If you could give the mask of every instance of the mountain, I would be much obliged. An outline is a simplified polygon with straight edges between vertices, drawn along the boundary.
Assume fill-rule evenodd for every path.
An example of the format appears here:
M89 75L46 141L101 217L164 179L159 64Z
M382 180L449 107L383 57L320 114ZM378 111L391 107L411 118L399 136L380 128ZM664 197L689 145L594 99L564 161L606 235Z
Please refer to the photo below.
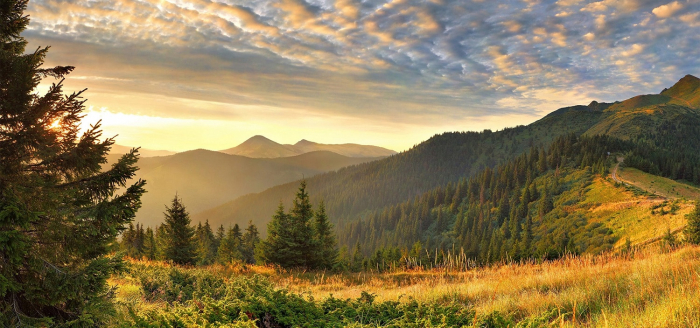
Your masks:
M143 207L137 213L136 221L149 226L154 226L162 221L164 206L170 202L176 193L181 197L189 212L194 213L208 209L245 194L263 191L269 187L349 166L371 161L378 158L352 158L325 151L312 152L291 157L266 159L224 154L220 152L199 149L166 156L141 158L138 163L139 169L136 178L145 179L147 192L142 198Z
M309 141L303 139L292 146L303 153L314 151L329 151L349 157L387 157L396 154L395 151L376 146L354 144L350 143L344 144L322 144Z
M141 158L149 157L164 156L172 155L176 153L176 152L165 150L155 150L140 148L139 153ZM122 155L127 153L133 148L131 147L115 144L111 147L110 155Z
M302 154L302 152L296 149L291 145L285 145L277 143L261 135L256 135L237 146L226 150L221 150L222 153L243 156L253 158L272 158L293 156Z
M321 144L305 140L302 140L293 145L277 143L263 136L257 135L249 139L235 147L220 151L224 153L243 156L254 158L274 158L294 156L315 151L330 151L348 157L366 158L371 157L386 157L397 153L391 150L375 146L352 144Z
M687 75L680 80L680 81L670 88L661 92L661 95L667 96L679 101L682 105L684 104L694 108L700 108L700 79L691 75Z
M558 137L570 134L577 135L608 135L625 140L636 140L654 147L684 150L700 149L700 114L691 100L695 99L697 78L685 77L661 95L640 96L612 104L593 102L588 105L574 106L560 109L527 126L521 126L494 132L487 130L481 132L445 133L437 135L405 152L377 161L363 164L320 175L307 179L308 189L314 203L324 199L327 211L336 224L345 224L357 221L378 210L409 200L437 187L453 185L482 171L517 157L533 147L545 147ZM245 223L250 219L264 229L281 199L289 207L299 181L273 187L258 194L249 194L193 216L195 220L207 219L216 224ZM670 168L670 164L665 164L657 170L674 170L675 177L692 178L694 173L684 167Z

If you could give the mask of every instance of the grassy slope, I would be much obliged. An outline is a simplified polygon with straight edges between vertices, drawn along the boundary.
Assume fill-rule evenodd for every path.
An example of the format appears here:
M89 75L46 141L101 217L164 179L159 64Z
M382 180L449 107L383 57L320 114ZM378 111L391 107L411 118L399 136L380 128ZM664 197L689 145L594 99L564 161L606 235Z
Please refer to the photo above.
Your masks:
M473 311L478 318L489 317L498 312L505 321L488 327L510 326L527 320L540 322L529 327L559 326L564 327L697 327L700 323L700 300L695 296L700 284L696 274L700 269L700 247L686 247L670 252L660 252L655 246L629 255L611 255L573 257L551 262L505 264L462 272L428 271L400 271L389 273L336 274L300 272L278 273L264 267L252 267L242 270L232 267L213 266L205 270L205 274L224 278L226 285L236 277L252 277L261 273L279 289L289 291L313 302L320 302L332 295L339 299L358 299L365 291L376 295L375 302L390 301L409 302L414 299L423 304L457 304ZM242 317L235 315L224 316L215 314L226 305L208 300L206 292L193 301L166 303L159 301L145 301L139 280L128 274L111 280L118 288L117 297L120 305L115 325L128 326L131 319L127 308L148 321L163 315L175 316L180 320L212 327L231 327L232 322ZM151 264L163 268L164 263L134 263L139 272ZM354 327L378 327L369 321ZM423 315L427 318L435 314L428 312ZM362 315L358 313L357 321L362 322ZM302 311L295 316L306 315ZM200 269L185 269L193 272Z
M700 200L700 188L674 180L649 174L634 168L629 168L621 167L618 172L619 175L622 180L650 193L655 194L662 197L675 199L676 198L691 200Z

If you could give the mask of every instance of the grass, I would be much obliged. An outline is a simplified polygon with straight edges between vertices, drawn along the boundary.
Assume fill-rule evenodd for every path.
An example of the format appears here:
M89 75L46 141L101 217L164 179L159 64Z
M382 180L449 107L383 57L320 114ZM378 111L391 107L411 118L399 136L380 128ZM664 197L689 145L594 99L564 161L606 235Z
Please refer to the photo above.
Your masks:
M649 174L634 168L621 168L618 171L618 175L622 180L630 183L648 192L667 198L679 198L691 200L700 200L700 188L670 179Z
M267 267L250 267L243 271L219 266L208 268L210 274L232 278L236 276L255 276L257 272L263 272L276 287L318 302L334 297L338 299L362 299L364 292L374 295L376 302L389 301L410 302L415 300L428 304L456 304L474 311L475 318L495 315L503 318L502 327L528 323L533 327L559 326L564 327L700 327L700 300L696 296L700 281L700 247L687 246L673 251L662 251L657 247L650 247L627 254L608 253L596 256L569 257L551 262L504 263L496 266L463 271L399 271L388 273L333 274L321 272L289 272L273 273ZM155 308L165 312L174 310L177 306L158 302L150 303L143 298L136 300L138 285L125 276L111 281L119 287L118 302L136 305L136 313ZM134 262L136 266L149 265L143 262ZM197 306L195 301L188 306Z

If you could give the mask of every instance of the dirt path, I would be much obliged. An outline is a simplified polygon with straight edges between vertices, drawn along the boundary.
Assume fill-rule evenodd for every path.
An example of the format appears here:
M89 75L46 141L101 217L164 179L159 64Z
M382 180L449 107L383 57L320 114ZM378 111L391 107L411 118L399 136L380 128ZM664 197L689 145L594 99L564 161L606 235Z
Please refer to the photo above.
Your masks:
M617 157L618 162L612 171L611 176L614 181L621 184L633 186L637 188L650 193L662 199L666 199L669 198L660 193L656 190L655 190L638 185L635 184L630 181L626 181L621 179L618 174L618 169L619 171L620 164L624 162L624 157ZM675 197L670 197L673 198Z
M624 158L620 157L617 158L618 162L614 168L611 175L613 179L615 182L625 184L625 182L620 179L617 174L620 165L624 160Z

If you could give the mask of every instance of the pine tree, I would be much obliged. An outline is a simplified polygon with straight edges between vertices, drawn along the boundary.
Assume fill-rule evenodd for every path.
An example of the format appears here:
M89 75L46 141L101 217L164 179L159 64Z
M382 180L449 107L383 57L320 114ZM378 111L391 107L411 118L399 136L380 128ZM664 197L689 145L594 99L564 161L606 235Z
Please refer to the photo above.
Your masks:
M283 205L280 204L277 211L268 225L268 236L266 240L261 243L261 259L266 262L277 264L286 268L298 267L309 268L313 268L316 251L315 240L313 233L312 221L314 214L306 188L306 182L302 181L295 198L293 207L289 214L285 214Z
M268 237L260 243L260 256L262 261L268 263L277 264L283 267L290 267L294 266L298 263L294 257L299 255L292 252L290 245L290 234L291 224L289 215L285 213L283 204L280 203L276 212L268 224Z
M156 259L157 249L156 242L153 229L149 226L146 230L145 235L144 248L144 252L143 252L147 259L151 260L155 260Z
M131 222L140 205L144 182L126 185L136 172L137 150L132 150L106 171L101 169L114 142L112 137L100 142L101 132L99 123L80 133L80 123L84 106L82 91L68 95L63 94L62 80L74 69L68 65L42 69L48 46L24 55L27 42L20 34L30 21L24 14L28 0L5 0L0 2L0 318L0 326L53 326L70 321L73 326L89 325L100 326L109 312L111 294L105 279L123 266L121 260L106 255L125 225ZM46 78L58 79L43 96L38 94L36 88Z
M291 229L290 244L292 251L298 255L299 266L307 268L311 268L315 267L314 258L315 250L317 247L313 232L312 221L314 214L308 193L306 191L306 182L302 181L298 190L290 213Z
M688 242L694 244L700 244L700 202L697 202L694 211L687 216L687 226L685 232L685 237Z
M249 224L242 238L243 242L242 247L242 257L245 262L251 264L255 263L255 251L260 241L259 233L257 227L249 220Z
M241 246L240 243L240 239L237 235L237 233L232 227L228 231L227 235L222 241L217 252L217 261L222 264L228 264L242 259L242 255L240 251Z
M197 260L197 265L208 265L213 263L216 258L218 248L214 249L215 243L215 237L207 220L204 226L200 222L197 227L195 233L195 237Z
M159 224L155 230L156 258L158 260L166 260L165 252L167 245L167 235L164 224Z
M337 262L338 256L339 255L337 245L336 237L333 231L333 227L328 218L325 211L325 206L323 202L321 202L315 216L314 229L316 241L316 262L314 266L315 268L330 269L334 267Z
M165 242L164 256L166 260L170 260L178 264L194 264L196 259L196 247L193 240L194 234L194 230L190 225L190 218L182 201L176 194L170 207L166 207L164 226Z
M217 230L215 237L215 248L218 250L219 247L221 242L225 237L226 235L226 231L223 225L223 223Z
M355 245L351 259L350 268L351 270L356 272L362 270L362 263L364 259L364 255L362 254L359 242L358 241Z

